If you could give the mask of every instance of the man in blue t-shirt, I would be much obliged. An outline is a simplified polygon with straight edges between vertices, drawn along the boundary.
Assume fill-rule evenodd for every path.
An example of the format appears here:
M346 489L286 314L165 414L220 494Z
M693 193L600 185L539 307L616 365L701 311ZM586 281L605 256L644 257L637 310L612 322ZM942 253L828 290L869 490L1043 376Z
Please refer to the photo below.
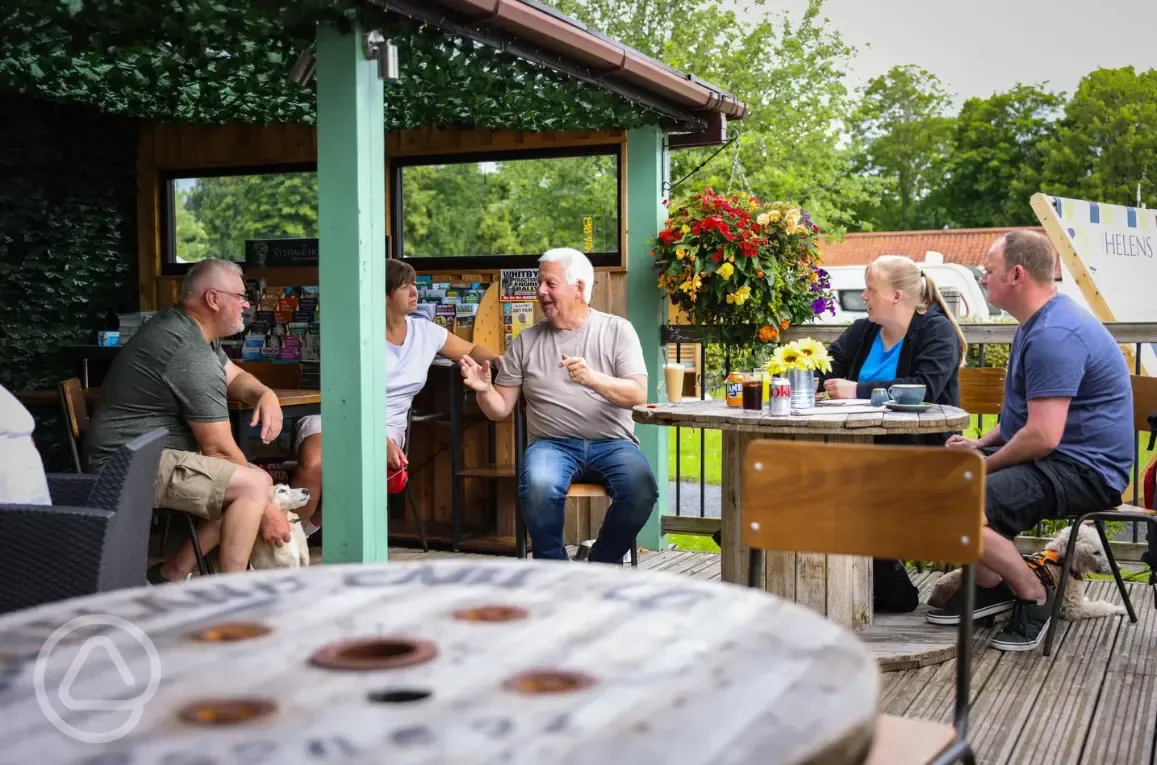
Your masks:
M1134 446L1132 389L1128 368L1117 342L1098 320L1069 297L1055 293L1056 255L1048 239L1037 232L1014 231L998 239L986 256L984 282L990 303L1009 312L1020 323L1010 351L1000 425L978 440L954 436L947 443L948 448L974 448L986 455L986 503L982 561L977 567L974 619L1006 611L1013 612L1003 631L993 639L993 648L1015 651L1032 650L1041 642L1050 619L1054 593L1027 565L1011 540L1046 518L1117 508L1130 479ZM959 624L964 596L960 593L943 608L929 611L927 619L934 624Z

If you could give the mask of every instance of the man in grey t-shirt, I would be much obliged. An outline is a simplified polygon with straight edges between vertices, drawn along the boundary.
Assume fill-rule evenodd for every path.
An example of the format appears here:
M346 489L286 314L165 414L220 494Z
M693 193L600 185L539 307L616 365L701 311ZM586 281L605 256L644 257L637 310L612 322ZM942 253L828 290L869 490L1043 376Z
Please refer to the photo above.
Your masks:
M106 377L84 446L89 471L97 471L118 447L159 426L168 430L155 485L155 506L182 511L203 519L197 536L205 553L220 544L219 559L223 572L245 571L257 533L278 546L291 540L287 517L270 503L271 478L267 472L250 466L232 436L227 405L230 396L254 406L253 424L262 424L262 440L268 443L279 435L283 418L276 394L225 357L219 341L244 329L242 313L248 303L239 266L226 260L206 260L195 265L184 278L179 306L160 312L143 325L117 356ZM187 541L174 557L149 569L148 580L155 584L183 579L196 564L192 545Z
M459 361L466 385L477 392L478 405L489 418L500 421L510 415L521 394L525 401L529 445L523 458L518 488L520 505L536 558L567 559L563 539L566 493L573 482L601 483L613 501L589 556L592 561L621 563L653 511L658 494L656 480L635 438L630 408L647 400L647 372L638 336L627 320L589 308L594 272L589 260L577 250L562 248L546 252L540 260L538 296L545 318L519 334L505 355L497 378L491 385L490 370L467 357Z
M975 606L971 618L982 618L1004 611L1013 611L1002 632L993 638L991 645L1000 650L1031 651L1042 641L1050 621L1055 592L1027 566L1012 540L1044 519L1113 509L1119 505L1132 468L1134 443L1132 390L1127 365L1113 337L1097 319L1067 296L1055 294L1056 255L1048 238L1036 232L1016 231L999 238L987 255L983 280L991 303L1008 311L1020 324L1010 350L1003 409L999 425L978 440L953 435L947 447L978 449L987 458L982 560L976 568ZM963 616L962 592L944 607L928 611L927 620L935 624L956 625Z

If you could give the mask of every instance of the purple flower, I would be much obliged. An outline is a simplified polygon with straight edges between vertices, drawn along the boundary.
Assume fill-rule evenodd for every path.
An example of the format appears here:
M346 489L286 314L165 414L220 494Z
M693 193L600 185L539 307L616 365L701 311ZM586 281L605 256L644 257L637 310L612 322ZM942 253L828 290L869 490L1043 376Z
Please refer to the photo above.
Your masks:
M674 305L678 305L678 297L675 295L670 295L670 302Z
M812 309L814 314L818 315L828 308L828 301L823 298L818 298L812 302Z

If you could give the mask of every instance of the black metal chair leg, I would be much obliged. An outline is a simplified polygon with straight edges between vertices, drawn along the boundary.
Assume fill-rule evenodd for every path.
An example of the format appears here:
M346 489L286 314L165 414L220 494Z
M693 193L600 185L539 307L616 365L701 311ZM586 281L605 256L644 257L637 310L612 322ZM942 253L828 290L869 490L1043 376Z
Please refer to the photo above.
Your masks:
M421 545L424 552L429 552L429 548L424 530L424 525L420 516L418 507L412 493L412 487L407 483L405 490L405 499L409 502L416 527L417 527Z
M1094 525L1099 535L1106 554L1107 559L1131 622L1136 623L1138 619L1128 594L1126 586L1120 574L1119 567L1112 552L1102 520L1095 520Z
M636 540L632 545L630 553L630 563L632 567L637 568L638 566L638 545Z
M1067 584L1071 575L1070 568L1075 563L1075 550L1079 534L1079 523L1073 525L1066 548L1065 554L1054 600L1043 648L1043 655L1046 657L1050 656L1056 631L1060 620L1060 610Z
M172 515L169 513L165 513L163 520L163 529L160 541L160 548L158 553L158 557L165 557L167 548L169 535L171 528L171 521Z
M212 571L201 549L197 532L197 528L193 516L186 513L180 513L186 520L198 568L200 575L205 576L211 575Z

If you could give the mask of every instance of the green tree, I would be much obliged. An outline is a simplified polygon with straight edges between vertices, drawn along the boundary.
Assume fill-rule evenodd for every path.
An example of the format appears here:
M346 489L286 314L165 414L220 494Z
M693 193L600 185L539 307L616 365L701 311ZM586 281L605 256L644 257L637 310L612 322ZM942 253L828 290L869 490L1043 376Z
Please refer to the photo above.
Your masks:
M865 207L865 216L875 228L886 230L908 230L914 228L935 226L930 210L922 205L932 192L943 184L954 120L945 113L951 99L936 76L916 66L896 66L887 73L873 79L864 87L862 99L855 116L854 140L858 148L857 170L861 173L882 179L885 186L879 198Z
M1044 164L1046 192L1108 203L1131 205L1136 204L1139 187L1142 202L1151 207L1157 205L1157 69L1139 73L1132 66L1118 69L1098 69L1083 78L1076 92L1068 104Z
M244 243L245 239L317 237L318 233L318 195L316 173L309 172L243 176L231 176L200 178L188 192L184 204L204 229L206 239L203 257L214 257L239 261L244 259Z
M187 208L187 200L188 192L182 190L174 193L174 211L176 242L176 254L179 262L190 263L199 262L209 256L209 245L208 236L203 225Z
M752 111L748 118L732 125L742 133L739 151L740 165L755 194L771 199L782 199L802 204L825 231L840 232L858 224L857 209L875 194L879 181L852 173L851 153L844 144L854 100L844 83L854 51L822 15L823 0L812 0L797 20L773 12L765 0L751 0L744 19L715 0L559 0L559 9L648 55L735 93ZM737 190L741 183L732 177L730 149L675 191L674 196L702 186ZM679 180L708 157L714 149L675 151L671 164L671 182Z
M948 177L941 189L933 191L929 201L942 215L943 223L956 227L991 227L1040 225L1029 205L1030 196L1042 189L1042 167L1056 134L1056 122L1065 98L1038 86L1018 84L1014 88L987 98L970 98L963 104L952 133Z

